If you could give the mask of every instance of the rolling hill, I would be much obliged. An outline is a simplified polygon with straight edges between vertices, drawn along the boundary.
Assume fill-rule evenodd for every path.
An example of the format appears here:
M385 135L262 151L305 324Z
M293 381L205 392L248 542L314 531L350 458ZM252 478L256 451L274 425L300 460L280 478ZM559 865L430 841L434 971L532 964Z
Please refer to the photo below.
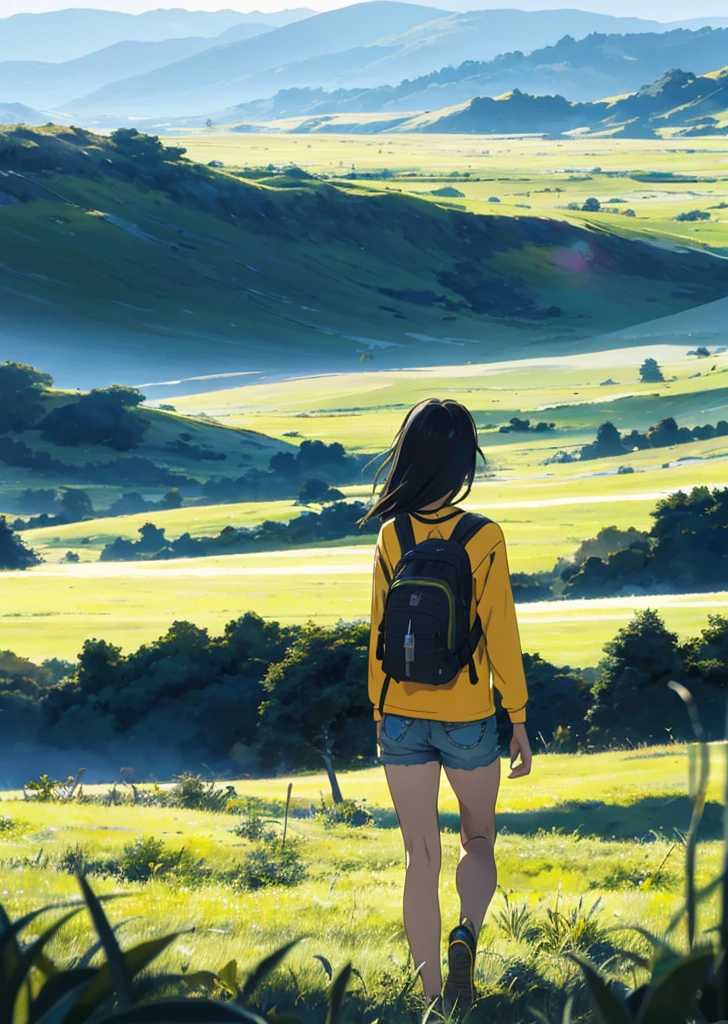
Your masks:
M305 18L315 12L302 8L263 15L259 12L244 14L230 10L208 12L179 9L147 11L136 15L84 7L70 8L37 14L24 13L0 18L0 61L65 62L122 41L152 42L194 36L214 37L235 25L262 22L274 28Z
M241 104L214 116L219 123L241 121L258 122L282 117L340 115L363 113L410 113L414 111L438 111L484 96L497 97L515 90L539 96L560 96L575 102L591 102L640 90L645 84L659 79L673 68L689 68L697 76L705 75L725 65L728 52L728 29L706 29L694 31L679 29L662 33L619 35L592 34L581 40L566 36L557 43L526 54L519 52L505 54L491 61L467 61L456 67L450 67L392 86L364 89L347 89L329 93L320 89L288 89L277 94L273 99Z
M358 367L364 357L387 367L485 360L497 352L534 354L543 345L566 351L590 337L717 299L728 294L728 262L704 252L653 245L603 230L533 217L477 216L407 196L348 191L292 172L253 183L182 159L180 152L128 129L105 139L81 129L8 129L0 133L0 192L8 199L0 209L0 339L6 357L34 363L54 374L62 386L81 386L111 379L132 384L231 371L318 372Z
M20 103L4 103L0 102L0 124L5 124L9 125L16 124L40 125L48 121L48 117L39 111Z
M626 97L592 103L572 103L559 96L531 96L516 90L499 98L478 97L459 107L406 119L388 130L444 133L561 134L580 130L639 138L652 138L663 129L682 129L681 134L728 133L728 67L709 76L698 76L679 70L672 71L655 82ZM361 131L376 130L378 124L370 122L358 126Z
M159 41L120 41L102 49L62 63L12 60L0 62L0 96L23 98L24 102L48 109L57 110L78 95L101 88L109 83L131 76L145 73L183 59L215 46L258 36L272 29L268 25L252 22L244 22L232 26L216 37L199 36L167 39Z
M473 59L479 62L477 70L506 79L497 92L523 85L516 78L547 65L558 78L556 65L570 60L581 89L581 79L588 94L577 98L597 98L606 94L601 85L595 94L588 64L598 53L597 43L580 48L580 39L603 40L604 55L612 55L611 78L619 78L617 64L631 61L641 62L651 73L638 72L634 88L677 64L670 45L675 43L674 34L658 23L572 11L478 11L455 15L429 7L376 0L315 16L302 23L276 30L257 42L243 42L207 51L145 74L126 79L76 99L68 106L75 116L165 116L200 114L223 109L237 102L268 96L292 87L334 88L371 87L432 73L432 69ZM566 53L544 52L544 45L555 46L565 36ZM654 75L648 57L651 49L657 49ZM525 54L536 46L541 56L530 60ZM721 63L712 55L705 71ZM566 46L567 40L577 48L573 53ZM612 53L622 47L624 56ZM658 43L663 34L671 39ZM506 57L496 56L510 50Z

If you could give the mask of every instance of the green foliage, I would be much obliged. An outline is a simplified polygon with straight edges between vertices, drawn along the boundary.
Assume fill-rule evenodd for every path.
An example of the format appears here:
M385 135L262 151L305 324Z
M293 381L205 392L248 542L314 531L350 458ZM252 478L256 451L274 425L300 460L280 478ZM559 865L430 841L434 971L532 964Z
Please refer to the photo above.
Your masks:
M623 999L591 962L571 952L573 958L581 968L597 1019L602 1024L692 1024L697 1021L707 1024L724 1024L728 1014L728 802L724 807L725 828L723 872L701 892L697 890L695 880L695 860L698 830L706 802L709 778L708 751L693 698L689 691L674 681L670 685L687 704L697 744L693 749L698 763L690 793L693 806L691 825L686 839L685 900L680 912L674 916L664 939L656 937L637 925L635 930L650 941L653 949L649 981ZM712 941L697 941L697 918L702 901L717 889L721 890L719 926L711 931ZM688 950L682 953L672 940L672 934L681 923L686 924ZM563 1024L571 1018L568 1006L564 1013ZM728 795L728 776L725 789Z
M533 913L525 902L518 904L510 902L509 893L504 893L504 904L494 912L493 917L494 922L499 929L506 937L515 942L529 942L538 934L538 930L535 926L535 918Z
M592 704L586 716L592 740L622 742L626 740L664 742L667 729L676 721L675 706L663 698L664 688L668 680L681 675L677 636L668 630L657 612L647 609L640 612L605 645L605 657L600 664L598 677L592 689Z
M656 383L665 381L661 368L654 358L649 357L645 359L640 368L640 378L643 383Z
M307 870L301 856L300 841L289 841L284 845L264 840L243 853L240 861L228 876L229 883L238 889L253 890L272 885L293 886L301 882L306 876Z
M84 1024L91 1019L96 1024L149 1024L153 1021L198 1021L213 1024L238 1021L242 1024L265 1024L264 1018L240 1005L220 1002L198 995L200 989L212 990L216 995L233 996L238 994L237 962L232 959L218 972L189 972L182 974L147 975L142 982L139 976L176 940L178 932L142 942L123 952L101 904L114 896L97 898L83 874L77 875L84 902L69 909L70 903L42 907L13 922L0 904L0 1021L19 1024ZM63 968L55 964L44 951L58 932L83 909L87 910L99 939L74 966ZM247 1003L263 980L277 967L295 943L291 942L267 957L253 969L239 995ZM335 1024L350 971L347 964L329 989L327 1024ZM23 942L22 933L42 916L53 912L66 911L38 935ZM161 987L196 993L159 999L154 992ZM98 967L88 966L99 949L105 958ZM302 1024L296 1016L287 1017L288 1024Z
M174 785L168 794L165 802L169 805L192 809L222 812L226 810L230 800L235 797L235 786L229 785L222 789L216 788L214 781L205 781L201 776L190 773L184 773L174 778Z
M189 855L184 847L175 852L170 851L164 841L153 836L136 838L132 843L124 846L122 857L118 861L118 875L125 880L132 882L144 882L155 876L168 874L189 861Z
M674 220L678 222L689 222L706 221L711 219L711 214L707 211L703 211L695 208L694 210L682 212L674 217Z
M337 754L349 761L371 751L374 740L371 726L371 705L361 681L366 672L370 629L364 623L340 624L330 630L308 622L298 630L283 659L270 666L263 681L265 697L261 704L254 743L263 765L299 768L324 763L329 773L335 802L341 799L334 773L333 760Z
M368 522L360 529L357 524L367 510L367 506L358 501L350 502L339 501L342 492L329 488L324 495L318 493L317 502L332 501L332 505L318 513L306 512L287 523L268 521L251 528L224 527L217 537L192 537L188 532L173 541L165 537L165 529L148 522L139 528L140 539L135 542L119 536L101 550L100 561L152 560L183 557L188 558L261 550L279 549L283 546L303 545L360 534L373 534L378 528L375 522Z
M373 816L363 804L353 799L344 799L338 802L327 801L322 794L318 805L315 810L316 817L322 819L326 827L338 824L342 824L352 827L360 827L373 823Z
M5 516L0 516L0 570L23 570L40 563L42 559L36 553L26 546L9 525Z
M6 361L0 364L0 434L9 431L20 432L32 426L42 417L44 410L42 398L44 392L53 386L53 377L24 364Z
M87 394L81 395L76 401L52 410L39 425L44 438L56 444L74 446L90 444L107 446L120 451L124 451L136 448L149 428L150 422L137 411L137 407L144 401L144 396L138 389L117 385L113 385L106 389L94 389Z
M576 906L567 911L561 910L558 894L554 908L547 908L546 918L538 923L536 929L536 943L540 949L551 954L557 955L580 950L587 951L603 941L606 935L605 929L599 918L599 914L602 904L601 899L595 900L590 907L585 907L582 896Z

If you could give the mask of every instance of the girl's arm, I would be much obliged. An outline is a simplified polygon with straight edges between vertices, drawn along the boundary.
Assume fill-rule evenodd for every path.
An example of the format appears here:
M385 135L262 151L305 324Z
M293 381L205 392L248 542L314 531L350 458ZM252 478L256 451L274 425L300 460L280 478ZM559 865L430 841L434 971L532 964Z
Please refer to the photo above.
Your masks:
M511 778L527 775L531 767L531 751L525 726L528 695L522 657L521 646L513 597L505 542L501 529L497 527L496 542L476 570L476 583L480 585L478 608L486 639L487 656L491 667L493 683L500 693L503 707L507 712L513 725L513 737L510 744L511 762ZM516 764L520 756L520 764Z
M387 592L387 582L383 562L389 569L382 541L382 532L380 531L375 554L373 574L371 612L371 625L368 667L368 693L373 706L373 717L376 722L380 722L381 718L378 708L380 698L385 679L380 662L376 655L376 651L379 626L382 620ZM376 732L379 738L379 725Z

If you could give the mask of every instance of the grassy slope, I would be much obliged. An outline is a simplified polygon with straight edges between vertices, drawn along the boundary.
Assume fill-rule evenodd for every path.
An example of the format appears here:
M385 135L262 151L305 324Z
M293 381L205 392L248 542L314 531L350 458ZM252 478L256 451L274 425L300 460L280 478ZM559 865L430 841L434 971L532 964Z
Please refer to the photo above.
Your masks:
M402 849L381 767L340 776L344 795L369 802L379 827L365 830L324 829L320 824L294 818L290 832L302 839L310 876L299 887L238 894L217 883L198 890L157 880L145 886L96 879L97 891L127 891L123 910L111 908L112 920L140 915L123 930L124 944L179 926L195 925L159 962L162 968L178 970L182 961L215 971L234 956L246 970L265 952L302 933L317 936L294 951L289 960L301 989L319 991L324 977L311 954L322 953L337 967L351 957L375 999L385 998L378 975L384 950L398 965L406 962L401 916ZM562 908L571 908L582 895L588 907L601 895L603 925L637 923L660 932L681 898L682 851L679 843L664 865L659 884L640 890L640 880L657 869L670 848L675 828L687 825L687 752L684 746L576 757L553 755L538 757L530 780L503 783L499 804L501 834L498 844L499 885L517 901L525 900L540 920L559 894ZM230 833L231 817L198 811L123 807L37 805L4 800L0 810L23 823L3 844L5 858L35 856L40 846L53 863L66 847L81 843L93 856L114 857L135 837L154 834L174 848L185 845L218 869L232 866L249 845ZM523 1020L524 1007L508 1012L508 978L523 973L523 959L548 973L558 966L533 959L532 947L506 939L496 926L492 910L485 927L482 946L494 956L479 958L478 983L499 996L499 1020L506 1024ZM73 877L47 868L10 867L7 860L0 867L3 902L14 918L42 902L69 896L74 890ZM457 915L454 873L458 857L456 802L447 781L443 780L439 805L444 830L441 898L445 923ZM59 958L79 952L90 939L90 926L82 914L66 929L50 953ZM722 748L711 747L712 780L705 837L713 840L721 795ZM239 793L285 800L287 778L235 783ZM293 778L294 803L306 805L328 787L322 775ZM719 869L718 843L703 842L698 857L698 881L704 885ZM708 901L701 918L701 928L709 928L716 908ZM638 841L652 828L659 836L644 846ZM279 971L273 985L287 984ZM503 903L497 894L493 910Z
M354 165L359 175L388 169L396 180L358 182L363 191L395 191L413 194L428 201L477 213L498 211L499 215L553 217L579 224L602 226L625 235L677 246L710 246L720 251L728 248L728 212L716 207L728 198L725 156L728 149L726 139L672 140L593 139L556 141L538 138L432 135L384 136L374 139L353 135L314 135L303 137L281 134L244 135L215 132L180 138L193 158L201 160L220 159L230 168L271 163L281 167L291 161L317 174L342 175ZM634 208L636 219L605 213L596 215L566 209L570 202L581 204L592 195L608 205L613 196L626 200L618 209ZM639 182L629 175L654 170L711 179L691 183ZM674 222L674 215L696 208L711 212L711 222ZM429 194L444 184L454 185L464 197L446 201ZM660 307L646 319L668 312ZM501 200L499 206L488 202L493 195ZM457 171L457 180L449 179Z
M33 339L26 351L37 361L45 354L47 368L80 378L102 367L125 382L139 383L139 374L192 374L227 369L357 367L361 353L389 345L377 357L389 362L443 362L440 341L462 340L472 356L490 357L503 345L516 352L557 337L563 343L651 318L655 301L664 314L719 297L728 289L728 270L698 254L649 248L610 233L521 218L475 218L402 196L361 194L305 181L298 189L249 184L201 167L179 166L171 172L172 182L154 187L107 142L93 135L27 130L0 144L0 167L32 173L33 181L3 178L3 189L24 200L0 212L3 316L13 332L32 330ZM583 243L597 255L584 273L563 267L562 252ZM491 314L478 313L454 290L472 276L477 294L496 301ZM377 292L383 287L445 296L462 307L450 314L429 297L395 299ZM536 317L520 315L518 303L500 292L505 282L542 312ZM556 319L543 317L543 310L557 302L564 313ZM436 275L451 270L457 283L445 285ZM107 344L100 350L96 337L101 322ZM64 345L63 363L57 357L59 339Z
M273 439L254 430L237 428L205 420L195 415L187 416L144 406L141 413L150 426L138 447L128 452L120 452L103 445L60 446L43 439L39 431L29 430L15 437L36 452L46 452L53 458L69 466L82 466L88 463L105 464L118 459L141 458L150 460L157 466L203 481L212 476L240 476L250 467L265 469L273 453L293 447L284 439ZM26 488L58 488L69 485L87 490L97 508L108 507L122 492L141 491L157 496L169 489L162 486L87 484L83 477L70 477L60 474L40 475L28 469L0 465L0 508L11 502ZM179 441L181 434L191 434L190 446L202 447L226 456L225 460L207 461L193 460L168 448L169 444ZM74 402L76 394L55 391L47 394L43 402L46 412Z

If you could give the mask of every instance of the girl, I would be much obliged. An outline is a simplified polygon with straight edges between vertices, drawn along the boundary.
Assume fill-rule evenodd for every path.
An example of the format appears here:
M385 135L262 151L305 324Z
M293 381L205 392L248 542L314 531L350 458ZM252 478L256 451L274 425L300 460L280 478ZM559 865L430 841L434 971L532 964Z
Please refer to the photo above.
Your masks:
M474 970L478 935L496 886L494 813L501 775L492 684L498 689L513 726L510 753L510 779L530 774L531 753L525 726L527 692L503 534L496 524L484 519L465 545L472 576L471 623L479 616L483 631L468 663L446 683L438 686L389 678L383 669L381 633L389 585L403 551L394 517L407 512L415 545L429 539L448 540L464 513L453 501L462 490L462 501L470 492L480 451L475 423L469 411L456 401L429 399L411 409L374 481L388 468L382 493L364 519L379 515L383 522L375 553L368 683L381 758L403 836L405 849L404 924L415 966L420 969L426 1003L426 1012L466 1014L475 999ZM443 989L441 969L441 923L438 890L440 855L438 800L441 765L459 802L461 857L455 878L460 901L460 923L449 933L448 975Z

